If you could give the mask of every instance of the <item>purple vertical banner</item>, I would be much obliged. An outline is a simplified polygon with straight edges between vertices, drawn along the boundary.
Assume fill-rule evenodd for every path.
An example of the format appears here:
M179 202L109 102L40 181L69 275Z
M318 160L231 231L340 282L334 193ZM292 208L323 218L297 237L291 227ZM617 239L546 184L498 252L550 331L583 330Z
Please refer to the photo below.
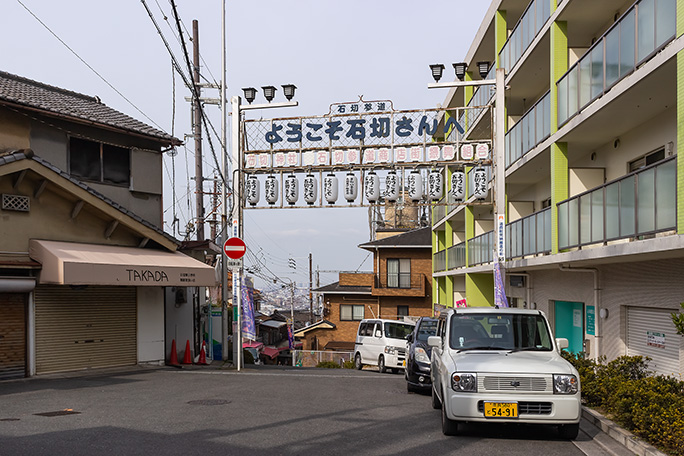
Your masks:
M288 328L288 338L289 348L291 351L294 347L294 330L293 325L294 327L294 321L290 319L288 319L287 330Z
M495 302L495 306L500 308L505 307L509 307L505 294L505 291L501 274L500 265L498 261L494 264L494 274Z
M242 332L243 338L251 340L256 340L256 336L253 301L253 291L251 287L248 287L243 277L241 285L242 299Z

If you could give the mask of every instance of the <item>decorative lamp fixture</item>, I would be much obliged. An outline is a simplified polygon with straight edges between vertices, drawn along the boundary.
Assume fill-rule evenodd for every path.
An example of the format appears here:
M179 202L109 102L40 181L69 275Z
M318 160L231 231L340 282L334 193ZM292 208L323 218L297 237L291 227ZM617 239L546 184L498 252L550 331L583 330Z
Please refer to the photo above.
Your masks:
M308 174L304 179L303 187L304 189L304 199L308 205L312 205L316 202L317 198L317 190L318 188L317 181L314 175Z
M355 201L358 195L358 178L354 173L350 171L345 177L344 192L344 196L347 202L351 204Z
M473 195L476 199L483 199L487 196L488 190L487 173L485 169L481 167L474 169L473 174L473 182L474 186Z
M259 201L259 182L256 176L249 176L246 181L246 193L247 201L250 205L255 206Z
M392 202L396 202L398 200L399 188L398 177L395 171L390 171L387 175L385 181L385 197L386 201Z
M289 102L295 95L295 91L297 87L293 84L285 84L287 85L282 85L284 95Z
M488 61L481 61L477 63L479 73L482 79L486 79L487 76L489 72L490 66L490 62Z
M324 188L323 190L326 201L330 204L334 204L337 200L338 196L338 178L332 173L330 173L324 177Z
M410 200L416 202L421 200L423 196L422 180L422 176L419 170L416 169L410 172L407 178L408 195Z
M443 195L443 177L442 173L436 170L431 170L428 176L428 193L430 200L437 201L441 199Z
M273 175L269 175L265 181L265 199L270 205L274 205L278 200L278 182L277 178Z
M465 173L462 171L453 171L451 178L451 194L454 199L458 200L462 200L465 196Z
M442 64L432 64L430 65L429 65L435 82L439 82L442 76L445 66Z
M285 180L284 188L285 192L285 199L287 200L288 204L293 205L297 203L298 197L298 179L294 174L290 174Z
M244 93L245 98L250 105L254 100L256 96L257 91L256 89L252 87L247 87L249 88L244 88L242 89Z
M467 65L465 62L461 62L457 63L453 63L453 65L455 72L457 78L461 81L463 81L465 76Z
M270 102L274 99L276 90L277 90L276 87L272 86L263 86L262 89L264 93L264 96L268 102Z
M364 182L364 191L366 199L371 203L377 203L379 199L380 194L379 189L379 177L374 171L370 171L365 177Z

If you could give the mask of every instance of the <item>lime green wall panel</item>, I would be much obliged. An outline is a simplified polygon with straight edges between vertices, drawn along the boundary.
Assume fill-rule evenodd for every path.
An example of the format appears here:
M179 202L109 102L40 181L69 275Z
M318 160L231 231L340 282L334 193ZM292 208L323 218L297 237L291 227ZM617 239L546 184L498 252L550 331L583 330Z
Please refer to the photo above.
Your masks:
M496 64L497 68L500 68L500 62L499 53L502 49L506 42L508 38L506 15L506 11L498 10L495 16L495 30Z
M474 274L466 274L466 301L468 307L478 307L493 306L494 300L494 287L493 274L472 273Z
M556 82L568 71L568 52L567 29L567 22L556 21L551 26L551 53L550 82L551 92L550 96L551 102L551 134L555 133L558 129L557 102L557 89Z
M550 151L551 153L551 207L556 208L557 203L568 198L569 191L568 188L568 170L567 143L562 143L558 142L551 145ZM558 253L558 210L551 210L551 219L552 253Z
M677 234L684 234L684 156L681 152L684 148L684 51L680 51L677 55L677 150L678 157L677 162ZM678 21L680 21L679 17L684 16L683 0L679 0L677 6L679 12L683 13L678 15Z

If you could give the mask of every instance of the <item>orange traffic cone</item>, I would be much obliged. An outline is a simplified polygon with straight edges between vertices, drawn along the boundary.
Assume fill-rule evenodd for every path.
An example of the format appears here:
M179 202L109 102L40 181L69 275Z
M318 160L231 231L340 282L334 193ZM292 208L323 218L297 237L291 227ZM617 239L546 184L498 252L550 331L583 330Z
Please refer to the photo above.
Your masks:
M203 365L207 365L208 363L206 359L206 342L204 341L203 340L199 356L199 360L196 364Z
M171 355L170 358L169 365L178 366L179 364L177 354L176 342L174 338L172 341Z
M190 345L189 340L187 340L185 349L184 358L182 362L182 364L192 364L192 359Z

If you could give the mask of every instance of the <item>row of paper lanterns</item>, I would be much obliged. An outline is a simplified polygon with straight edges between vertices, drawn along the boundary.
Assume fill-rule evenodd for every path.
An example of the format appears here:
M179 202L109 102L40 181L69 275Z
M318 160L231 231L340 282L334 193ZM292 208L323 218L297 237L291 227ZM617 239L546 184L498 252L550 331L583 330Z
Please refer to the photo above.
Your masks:
M423 186L423 176L419 170L411 170L406 179L406 188L409 199L415 203L424 199ZM364 197L370 203L378 203L381 197L380 186L380 177L373 171L369 171L364 178ZM443 196L443 173L432 169L427 176L427 197L433 201L439 201ZM382 196L385 201L395 202L399 199L400 189L399 177L395 171L389 171L385 179L385 190ZM331 173L323 178L323 196L327 203L334 204L338 201L339 181L335 174ZM359 179L355 173L350 172L344 177L343 196L347 203L354 203L358 197ZM303 184L303 196L306 203L313 206L318 200L318 182L315 175L309 174L304 177ZM299 199L299 181L296 175L290 174L284 180L284 198L289 205L295 205ZM465 182L466 176L463 171L452 171L450 193L455 200L461 200L465 198ZM270 205L278 204L279 194L279 181L275 175L270 175L265 178L264 186L265 200ZM255 175L249 175L246 180L246 201L253 206L257 205L260 200L260 188L259 181ZM487 174L485 168L475 168L473 172L474 182L486 182ZM486 198L487 193L487 185L475 185L473 196L478 199Z

